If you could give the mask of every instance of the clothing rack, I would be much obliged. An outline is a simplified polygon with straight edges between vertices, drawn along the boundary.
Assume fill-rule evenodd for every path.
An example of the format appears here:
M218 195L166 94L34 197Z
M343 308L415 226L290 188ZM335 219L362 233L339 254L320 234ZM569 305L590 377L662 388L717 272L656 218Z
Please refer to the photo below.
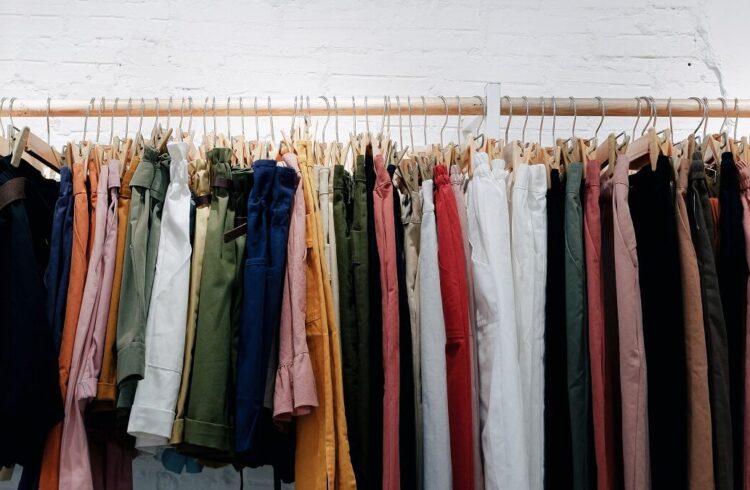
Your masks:
M336 97L334 106L334 97L309 96L305 96L304 107L298 100L287 98L233 96L235 97L207 97L137 98L47 99L18 99L6 97L0 111L0 117L156 117L211 117L216 116L255 117L307 115L316 116L400 116L404 118L426 116L485 115L485 98L478 96L396 96ZM517 116L574 116L601 117L603 113L609 117L649 117L653 109L658 117L711 117L750 118L750 99L719 98L707 99L697 97L676 99L652 99L648 97L616 98L528 97L504 97L500 101L498 114Z

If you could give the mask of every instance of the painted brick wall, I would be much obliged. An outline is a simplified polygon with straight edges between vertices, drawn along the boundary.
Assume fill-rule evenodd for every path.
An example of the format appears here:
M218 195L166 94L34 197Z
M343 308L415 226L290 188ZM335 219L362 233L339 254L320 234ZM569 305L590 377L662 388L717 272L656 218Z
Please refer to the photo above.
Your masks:
M750 65L742 49L750 3L744 0L721 0L709 3L704 0L630 0L626 2L583 0L481 0L470 3L458 0L377 1L349 0L182 1L104 0L1 0L0 5L0 96L72 98L109 97L176 97L193 96L199 104L205 95L228 96L252 96L339 95L340 105L349 95L481 95L486 81L502 81L504 94L537 96L622 97L641 95L664 97L711 96L750 97ZM160 470L156 461L143 457L136 461L136 488L238 488L239 480L233 471L211 471L199 476L177 477ZM81 135L83 119L55 119L51 121L53 144ZM603 129L631 129L634 121L608 119ZM44 119L16 120L17 125L27 123L39 134L45 135ZM429 139L436 138L443 117L429 118ZM255 486L270 485L267 471L253 472ZM579 133L596 126L597 118L578 119ZM557 133L570 131L571 118L558 118ZM528 138L537 138L539 118L529 120ZM510 135L519 136L523 117L514 117ZM351 128L351 117L340 119L342 137ZM421 141L421 117L415 115L415 141ZM677 129L693 128L698 121L674 121ZM109 119L102 117L102 139L109 137ZM451 118L445 137L455 134L455 118ZM276 129L288 128L288 119L276 121ZM252 118L246 119L247 133L255 132ZM219 130L226 131L226 119L218 118ZM116 130L122 134L124 120L116 121ZM750 122L740 125L741 132L750 132ZM195 120L192 126L200 132L203 121ZM231 122L234 133L240 130L239 120ZM551 122L547 119L544 133L548 138ZM372 117L369 123L378 128L379 118ZM89 131L95 131L95 118L89 121ZM267 133L268 121L261 121L262 132ZM364 128L364 117L358 118L359 128ZM138 119L130 121L131 133Z

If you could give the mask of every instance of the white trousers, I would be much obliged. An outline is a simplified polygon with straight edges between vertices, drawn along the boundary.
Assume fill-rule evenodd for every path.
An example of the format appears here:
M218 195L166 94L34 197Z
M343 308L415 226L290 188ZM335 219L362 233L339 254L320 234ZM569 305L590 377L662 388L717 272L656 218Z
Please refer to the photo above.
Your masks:
M474 299L478 346L480 423L485 485L487 489L529 489L526 433L524 429L524 420L514 300L513 273L511 258L511 234L506 186L507 172L498 169L493 177L486 153L476 154L473 176L468 184L467 197L469 237L471 248L471 259L474 282Z
M446 339L439 279L437 234L432 180L425 180L422 184L422 216L420 240L419 270L420 326L423 426L423 464L424 490L450 489L452 485L452 476L447 389L446 361L445 352Z
M170 178L163 209L153 288L146 326L145 368L144 377L138 384L128 426L128 433L136 438L136 448L151 448L166 445L171 434L182 371L187 314L191 256L190 233L190 190L188 184L187 143L168 144L170 158Z

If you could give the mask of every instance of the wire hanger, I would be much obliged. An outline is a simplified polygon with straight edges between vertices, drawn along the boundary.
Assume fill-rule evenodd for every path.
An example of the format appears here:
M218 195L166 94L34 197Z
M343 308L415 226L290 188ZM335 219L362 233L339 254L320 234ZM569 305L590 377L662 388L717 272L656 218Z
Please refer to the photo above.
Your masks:
M334 124L335 122L335 132L336 142L338 145L339 141L339 116L336 96L332 96L333 100L335 117Z
M423 139L424 145L426 148L428 144L427 141L427 110L425 96L421 96L422 103L423 107L424 122L423 127Z
M444 105L445 115L445 117L444 122L440 131L440 144L441 150L444 146L443 139L443 133L448 122L449 113L446 99L444 96L440 95L439 97L442 101Z
M507 100L509 104L509 110L508 121L507 119L504 135L506 145L508 141L509 129L513 115L513 108L512 99L508 96L503 96L501 99L501 108L502 106L502 99L507 99Z
M522 130L522 135L521 142L524 143L525 141L525 136L529 115L529 104L528 99L525 95L521 98L524 100L526 113L524 122Z
M412 121L412 106L410 98L410 96L407 96L408 112L408 119L410 139L410 143L412 151L413 151L414 147L413 128Z
M482 110L482 117L480 121L475 130L475 140L482 140L476 148L477 151L483 149L486 140L484 132L479 132L481 127L485 123L486 119L487 112L484 97L477 95L473 96L479 100Z

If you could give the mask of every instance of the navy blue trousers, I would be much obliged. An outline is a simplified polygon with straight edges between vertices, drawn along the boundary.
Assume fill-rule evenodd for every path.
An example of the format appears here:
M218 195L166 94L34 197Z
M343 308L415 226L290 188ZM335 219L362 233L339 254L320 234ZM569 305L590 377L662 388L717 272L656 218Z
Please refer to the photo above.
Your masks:
M268 365L274 338L279 329L279 325L291 206L298 179L295 171L288 167L278 166L274 160L261 160L254 163L254 183L248 201L246 255L244 275L244 297L238 345L235 438L235 448L238 453L255 452L255 443L263 408Z

